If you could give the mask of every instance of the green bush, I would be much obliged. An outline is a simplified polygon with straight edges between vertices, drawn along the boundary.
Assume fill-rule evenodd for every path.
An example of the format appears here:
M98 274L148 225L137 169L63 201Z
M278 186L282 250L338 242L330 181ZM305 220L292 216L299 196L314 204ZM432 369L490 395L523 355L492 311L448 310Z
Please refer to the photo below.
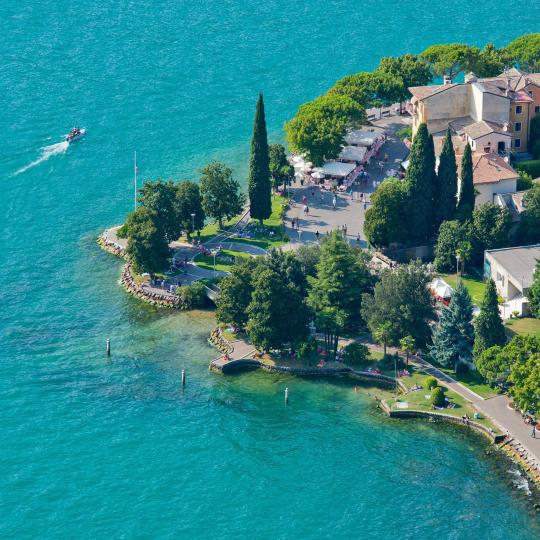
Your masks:
M186 308L191 309L203 308L207 303L206 289L204 284L200 282L194 282L193 284L179 287L176 289L176 293L181 299Z
M427 389L431 390L432 389L437 387L438 386L438 382L435 377L430 376L429 378L428 376L425 382Z
M445 403L445 398L444 391L441 387L437 386L432 390L431 395L431 402L434 406L438 407L442 407Z
M519 173L519 177L517 181L517 185L516 187L517 191L524 191L529 189L532 188L533 184L533 180L531 176L525 172L521 171Z
M397 366L397 370L405 368L405 363L401 357L396 353L394 355L388 354L379 361L379 367L384 370L394 370Z
M310 337L308 340L302 343L298 347L298 357L302 360L309 362L316 358L316 354L318 345L316 340Z
M356 342L352 342L346 346L343 350L343 361L348 364L355 365L364 364L368 362L369 350L365 345Z
M529 160L521 161L516 164L518 171L522 171L530 175L533 179L540 176L540 159L533 160Z
M540 157L540 140L537 140L534 144L531 152L535 160L538 160Z
M127 238L128 234L128 229L127 224L123 224L117 231L117 237L120 238L124 239Z

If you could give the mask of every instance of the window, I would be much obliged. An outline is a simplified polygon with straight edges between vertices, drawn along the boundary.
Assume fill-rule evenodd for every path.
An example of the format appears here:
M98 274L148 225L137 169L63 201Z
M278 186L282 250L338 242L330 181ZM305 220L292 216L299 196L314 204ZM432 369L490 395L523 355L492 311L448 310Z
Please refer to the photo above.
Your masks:
M538 114L540 111L540 106L535 106L534 109L535 114Z
M517 104L515 111L516 114L521 114L522 112L522 106L518 105Z
M514 144L515 148L520 148L521 146L521 140L519 139L515 139L515 140Z
M517 132L521 131L522 123L520 122L516 122L515 125L515 131Z

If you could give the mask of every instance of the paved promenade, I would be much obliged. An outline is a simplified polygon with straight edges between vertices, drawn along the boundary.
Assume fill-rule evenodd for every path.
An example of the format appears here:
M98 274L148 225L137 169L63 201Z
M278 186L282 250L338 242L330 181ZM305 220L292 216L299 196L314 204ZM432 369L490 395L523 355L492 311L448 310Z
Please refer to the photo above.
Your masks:
M347 237L350 242L361 247L366 247L366 239L362 229L366 210L370 207L370 199L371 195L382 181L386 178L389 170L399 170L399 165L408 153L408 149L395 132L410 124L409 118L392 116L371 123L386 130L387 140L379 152L384 165L381 169L374 158L366 170L370 177L368 182L354 187L352 194L337 194L337 206L333 207L333 193L321 191L315 184L301 186L298 180L290 189L291 198L296 202L287 212L285 223L286 232L291 241L289 245L284 246L283 249L294 249L303 243L317 242L316 233L323 235L337 229L341 230L343 226L347 226ZM309 215L303 215L303 200L305 196L309 210ZM299 228L292 228L292 219L298 220ZM384 162L385 153L389 158Z

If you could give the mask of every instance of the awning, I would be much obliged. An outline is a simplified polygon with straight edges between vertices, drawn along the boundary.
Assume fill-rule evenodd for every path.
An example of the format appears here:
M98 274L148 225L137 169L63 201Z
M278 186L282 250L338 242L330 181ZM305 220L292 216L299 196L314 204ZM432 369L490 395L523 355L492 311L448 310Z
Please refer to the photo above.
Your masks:
M354 161L358 163L364 162L367 150L366 147L358 146L345 146L339 156L339 159L347 161Z
M354 164L339 162L330 162L323 165L322 171L325 176L341 177L345 177L349 174L355 169L356 165Z

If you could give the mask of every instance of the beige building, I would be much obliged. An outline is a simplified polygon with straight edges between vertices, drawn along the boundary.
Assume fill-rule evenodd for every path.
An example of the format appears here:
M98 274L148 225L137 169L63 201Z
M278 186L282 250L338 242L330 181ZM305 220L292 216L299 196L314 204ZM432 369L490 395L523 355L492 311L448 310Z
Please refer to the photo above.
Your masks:
M473 169L473 179L474 187L477 193L474 206L478 206L487 203L494 203L497 194L503 194L516 192L517 187L518 173L498 154L491 153L481 154L477 153L472 155ZM458 176L461 169L461 165L462 155L457 154L456 157L458 168Z
M409 88L412 95L409 110L413 118L413 137L421 123L426 123L430 133L436 136L443 136L448 127L465 142L470 142L473 151L506 154L510 152L518 153L527 151L530 119L534 116L535 102L525 87L518 88L519 84L509 76L503 76L487 79L479 79L471 73L465 77L465 83L444 84ZM540 98L540 88L530 83L537 90ZM540 73L538 81L540 85Z
M490 250L486 251L484 257L484 277L493 279L498 292L505 302L501 307L502 318L509 318L513 312L518 312L520 316L529 314L527 294L533 282L533 276L537 260L540 259L540 244L527 246Z

